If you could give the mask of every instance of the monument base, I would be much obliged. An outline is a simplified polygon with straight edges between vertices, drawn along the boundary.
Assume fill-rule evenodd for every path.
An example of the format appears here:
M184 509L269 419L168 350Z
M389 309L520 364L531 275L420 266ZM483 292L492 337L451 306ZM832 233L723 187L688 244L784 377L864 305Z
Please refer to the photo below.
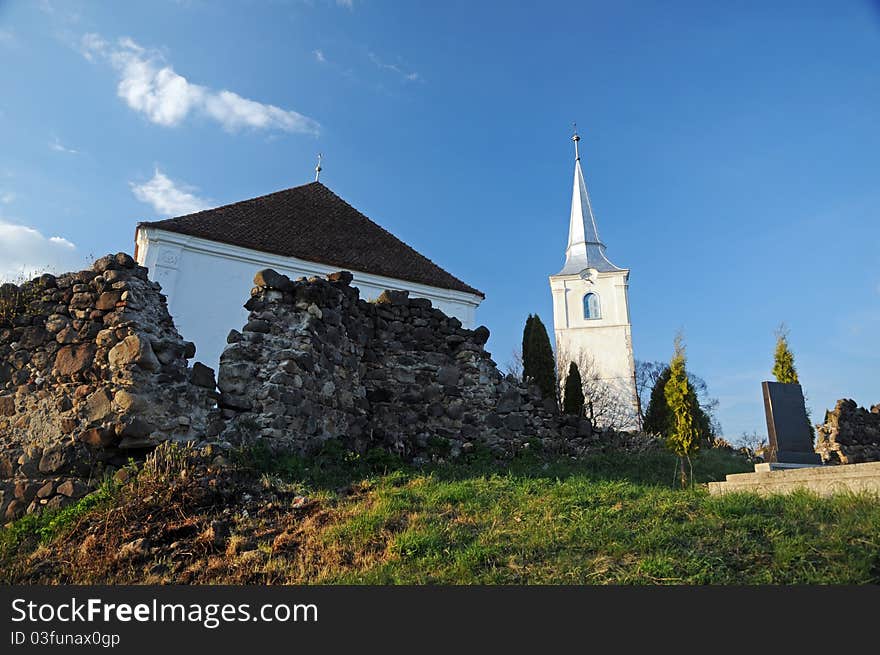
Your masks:
M775 462L765 462L763 463L758 463L754 465L755 472L767 472L777 470L784 470L819 467L824 466L820 463L806 464L799 463Z
M880 496L880 462L858 463L860 464L831 465L782 470L775 470L751 473L729 474L724 482L709 482L709 493L720 494L735 492L752 492L762 494L784 494L803 489L825 496L837 493L868 493Z
M813 451L802 451L780 450L771 455L773 463L796 464L813 464L817 465L821 464L821 457Z

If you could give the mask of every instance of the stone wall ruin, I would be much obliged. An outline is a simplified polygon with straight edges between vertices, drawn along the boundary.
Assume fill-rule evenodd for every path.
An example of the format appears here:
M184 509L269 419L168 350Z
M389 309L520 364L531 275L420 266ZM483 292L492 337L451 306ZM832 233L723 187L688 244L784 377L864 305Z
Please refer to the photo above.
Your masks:
M269 269L258 272L249 302L250 318L242 330L231 330L220 364L216 390L213 370L197 362L190 366L196 348L176 331L160 288L130 256L122 253L99 258L91 269L57 276L44 275L22 285L0 285L0 518L7 521L43 508L59 508L88 492L108 474L167 440L228 448L261 442L273 449L308 454L333 439L360 454L379 447L411 460L451 458L481 447L502 458L533 446L578 454L598 441L587 420L558 415L554 399L542 400L539 390L502 375L484 347L490 333L484 326L470 331L423 299L409 298L407 292L387 291L374 303L360 299L349 272L339 272L320 278L292 280Z
M847 464L880 461L880 404L874 405L870 410L860 407L852 399L841 399L836 404L834 409L826 412L824 424L817 426L817 440L815 449L825 464Z
M47 274L21 285L0 285L0 517L10 520L41 507L57 508L80 496L101 479L108 468L124 465L131 455L147 451L163 440L200 440L221 428L217 423L216 396L213 370L198 363L189 368L187 360L195 355L194 345L184 341L175 329L158 284L148 281L146 269L136 265L131 257L122 253L99 258L89 270L54 276Z
M589 421L559 417L553 399L545 403L539 392L501 374L484 346L489 336L488 328L463 329L459 321L432 307L428 299L409 298L407 291L385 291L374 304L360 299L349 272L333 273L328 278L290 279L269 269L257 273L252 296L245 306L251 313L243 331L231 331L219 368L220 404L230 423L223 437L236 442L261 438L274 447L308 453L329 439L340 439L359 453L378 446L412 459L439 453L454 457L481 444L498 456L509 456L536 440L558 447L562 437L570 450L592 437Z

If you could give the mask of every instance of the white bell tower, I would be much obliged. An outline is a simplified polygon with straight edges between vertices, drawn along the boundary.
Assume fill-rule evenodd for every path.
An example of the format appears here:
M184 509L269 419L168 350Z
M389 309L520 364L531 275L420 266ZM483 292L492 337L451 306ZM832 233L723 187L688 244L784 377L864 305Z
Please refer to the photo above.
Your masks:
M565 375L572 360L577 364L583 377L591 376L592 381L586 385L599 389L594 396L604 405L595 417L600 428L612 425L617 428L630 429L637 427L637 402L628 296L629 269L622 269L611 263L605 253L605 245L601 242L584 180L578 146L580 138L576 132L572 138L575 145L575 165L568 242L565 254L565 264L560 272L549 277L553 303L555 343L559 368Z

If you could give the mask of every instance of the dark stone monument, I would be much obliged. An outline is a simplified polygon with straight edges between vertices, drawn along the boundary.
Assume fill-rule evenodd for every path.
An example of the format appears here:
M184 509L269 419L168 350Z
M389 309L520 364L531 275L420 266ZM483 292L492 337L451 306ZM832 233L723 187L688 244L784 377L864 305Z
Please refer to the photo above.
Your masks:
M770 446L769 462L784 464L817 465L822 464L819 455L814 452L813 441L801 386L796 384L763 381L762 386L765 410Z

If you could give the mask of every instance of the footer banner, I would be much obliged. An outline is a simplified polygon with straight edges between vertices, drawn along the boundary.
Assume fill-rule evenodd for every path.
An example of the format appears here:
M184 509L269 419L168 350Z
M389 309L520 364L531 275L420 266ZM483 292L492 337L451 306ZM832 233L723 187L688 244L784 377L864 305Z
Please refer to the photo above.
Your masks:
M249 653L256 649L287 653L317 648L319 652L337 652L346 647L362 651L403 652L450 647L469 652L482 647L545 651L560 647L609 644L619 647L656 642L662 635L725 631L728 646L740 636L749 638L769 625L791 621L803 622L821 607L830 608L849 624L869 617L880 604L880 587L654 588L588 587L318 587L175 587L34 586L0 588L4 631L0 653L17 653L97 650L130 653L184 652L196 647L205 653ZM700 644L689 637L678 650L689 651L687 643ZM761 642L768 646L772 630ZM789 632L785 644L792 646L792 636Z

